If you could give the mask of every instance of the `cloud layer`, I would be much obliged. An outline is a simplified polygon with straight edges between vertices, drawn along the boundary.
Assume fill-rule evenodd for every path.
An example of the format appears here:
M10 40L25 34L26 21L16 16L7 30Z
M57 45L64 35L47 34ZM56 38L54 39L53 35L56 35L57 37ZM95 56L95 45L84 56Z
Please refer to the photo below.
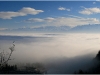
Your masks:
M12 59L15 58L14 60L10 61L11 62L15 62L15 63L19 62L26 63L32 63L37 62L46 64L46 68L47 67L49 72L47 73L70 73L70 70L73 73L72 71L77 71L75 70L81 69L81 66L86 65L91 59L89 58L95 57L95 55L98 51L100 48L100 35L98 34L66 34L35 34L34 33L32 37L28 36L25 35L27 35L25 32L22 38L22 36L17 36L21 33L16 33L18 34L13 34L16 36L0 36L0 51L3 50L8 52L9 51L8 49L10 45L11 45L14 40L15 42L15 50L13 54L12 55ZM87 69L87 66L83 66L86 67ZM92 54L93 52L93 56ZM29 35L30 33L28 34ZM89 54L91 55L88 55Z
M24 21L28 22L32 22L30 23L35 22L41 22L46 23L44 25L48 26L52 26L50 25L55 26L68 26L72 27L84 25L93 24L99 24L100 22L100 20L95 18L84 18L72 15L69 15L69 17L55 17L57 18L53 17L41 18L31 18L27 20Z
M45 11L41 10L37 10L33 8L29 7L23 7L22 9L16 12L12 11L3 12L5 11L0 12L0 18L5 19L12 19L12 17L25 16L29 14L34 15L38 14Z
M7 28L0 28L1 32L3 30L9 29Z

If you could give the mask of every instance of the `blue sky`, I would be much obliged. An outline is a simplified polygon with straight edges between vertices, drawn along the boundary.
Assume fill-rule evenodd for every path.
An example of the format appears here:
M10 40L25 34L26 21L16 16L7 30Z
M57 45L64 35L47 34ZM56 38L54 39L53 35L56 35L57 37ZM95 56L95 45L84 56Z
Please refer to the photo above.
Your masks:
M1 1L100 1L100 0L0 0Z
M12 30L17 29L18 29L18 30L22 28L25 30L25 29L29 28L33 28L34 31L34 28L47 27L53 26L58 27L63 26L67 26L71 28L78 26L88 25L91 24L91 25L94 24L100 24L100 17L99 19L100 11L100 2L98 1L1 1L0 4L0 31L4 31L14 29Z

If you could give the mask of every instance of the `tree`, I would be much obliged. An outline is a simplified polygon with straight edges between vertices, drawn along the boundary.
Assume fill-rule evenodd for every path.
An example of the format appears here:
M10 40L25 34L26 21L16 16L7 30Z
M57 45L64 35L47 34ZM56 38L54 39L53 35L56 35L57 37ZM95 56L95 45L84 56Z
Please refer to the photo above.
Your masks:
M0 51L0 67L4 66L4 65L8 64L8 61L11 60L11 56L14 50L15 50L15 45L13 41L13 44L10 48L9 46L10 52L7 58L7 55L4 51L4 49L1 53Z

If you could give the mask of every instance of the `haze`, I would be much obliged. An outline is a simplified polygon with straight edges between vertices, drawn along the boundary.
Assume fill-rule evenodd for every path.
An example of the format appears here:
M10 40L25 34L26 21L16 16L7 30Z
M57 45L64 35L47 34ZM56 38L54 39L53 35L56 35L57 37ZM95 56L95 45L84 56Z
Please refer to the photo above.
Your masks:
M0 36L0 50L3 50L9 52L9 48L12 44L13 41L15 41L15 50L12 56L12 58L14 58L15 59L9 62L16 63L34 63L38 62L39 63L43 63L49 69L48 72L50 71L50 73L69 73L74 72L74 70L79 70L77 69L82 68L83 65L89 63L92 58L93 58L100 48L100 36L99 34L95 34L77 33L70 33L64 34L59 33L55 34L51 33L47 34L43 33L39 34L38 33L32 36L28 36L24 35L22 36L18 36L16 33L13 37L13 35L6 35ZM79 66L79 68L77 67L74 66ZM66 71L63 70L66 69ZM74 67L75 69L73 70ZM70 67L69 65L70 63ZM69 67L71 68L68 68Z

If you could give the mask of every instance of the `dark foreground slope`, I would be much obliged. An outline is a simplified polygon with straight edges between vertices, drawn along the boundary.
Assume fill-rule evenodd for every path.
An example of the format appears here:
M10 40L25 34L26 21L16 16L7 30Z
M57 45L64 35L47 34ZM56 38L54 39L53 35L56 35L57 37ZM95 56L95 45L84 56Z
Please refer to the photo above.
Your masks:
M11 65L7 64L3 66L0 66L0 74L43 74L47 73L47 71L45 67L43 66L45 65L37 64L32 65L34 66L29 66L25 65L23 68L23 69L18 68L18 66L16 65ZM87 68L88 69L84 70L80 69L80 70L74 72L74 74L100 74L100 50L95 57L91 62L92 64L91 63L92 66L88 68L88 67L90 64L88 64L88 66L86 64Z
M3 66L0 66L0 74L43 74L45 71L43 67L41 71L39 67L32 67L34 66L31 67L25 66L24 69L20 69L16 66L18 65L9 65L7 64Z
M92 63L93 63L91 67L87 70L85 71L81 69L78 71L76 72L75 70L74 74L100 74L100 52L99 50L96 56L93 60Z

